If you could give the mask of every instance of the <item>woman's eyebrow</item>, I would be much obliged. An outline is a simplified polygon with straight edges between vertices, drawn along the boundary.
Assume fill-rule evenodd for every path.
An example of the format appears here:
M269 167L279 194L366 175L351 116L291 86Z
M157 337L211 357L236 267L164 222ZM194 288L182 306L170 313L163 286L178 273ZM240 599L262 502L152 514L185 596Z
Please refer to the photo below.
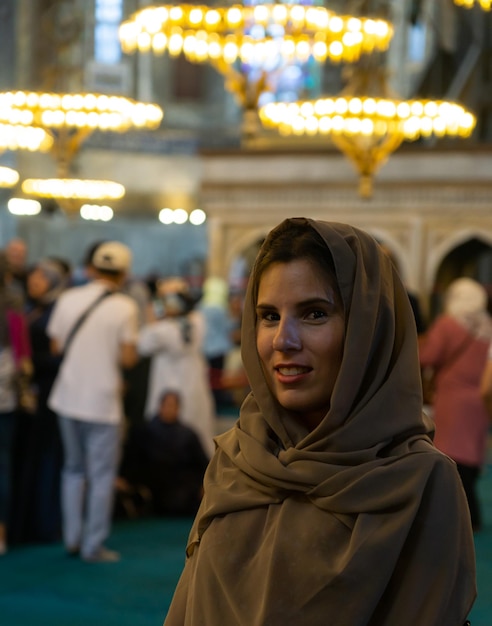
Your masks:
M327 304L331 305L335 304L335 299L328 296L324 297L320 296L318 296L311 298L307 298L295 303L295 306L301 308L306 306L323 304ZM276 305L265 302L261 302L256 305L256 310L263 309L273 309L277 308Z

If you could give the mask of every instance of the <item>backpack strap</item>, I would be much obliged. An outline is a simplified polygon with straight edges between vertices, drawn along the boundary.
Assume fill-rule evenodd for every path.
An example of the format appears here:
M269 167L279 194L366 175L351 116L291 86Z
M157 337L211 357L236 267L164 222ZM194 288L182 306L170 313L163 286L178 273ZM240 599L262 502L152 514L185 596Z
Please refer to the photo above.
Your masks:
M71 329L66 339L63 351L63 356L65 356L69 347L78 331L91 312L96 308L98 304L102 302L105 298L114 292L106 290L96 298L82 314L77 320Z

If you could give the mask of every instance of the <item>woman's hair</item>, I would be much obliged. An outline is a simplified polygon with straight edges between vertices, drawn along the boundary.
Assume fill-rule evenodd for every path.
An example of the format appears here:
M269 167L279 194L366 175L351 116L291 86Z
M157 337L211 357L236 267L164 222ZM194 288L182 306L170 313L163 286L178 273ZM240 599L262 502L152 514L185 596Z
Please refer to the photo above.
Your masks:
M63 261L55 258L48 257L44 259L39 260L34 269L42 273L47 281L47 291L37 300L43 304L48 304L53 302L68 285L69 279L69 274Z
M159 400L159 404L163 404L162 403L167 397L171 396L175 397L179 405L181 405L182 399L181 394L177 389L171 388L166 388L161 394Z
M256 303L258 292L259 282L264 271L271 265L275 263L286 263L302 259L307 260L319 268L321 272L330 282L335 290L336 296L341 304L342 303L333 258L326 244L320 235L309 223L306 218L298 218L294 220L285 220L268 234L259 252L252 271L252 279L255 287L254 298Z

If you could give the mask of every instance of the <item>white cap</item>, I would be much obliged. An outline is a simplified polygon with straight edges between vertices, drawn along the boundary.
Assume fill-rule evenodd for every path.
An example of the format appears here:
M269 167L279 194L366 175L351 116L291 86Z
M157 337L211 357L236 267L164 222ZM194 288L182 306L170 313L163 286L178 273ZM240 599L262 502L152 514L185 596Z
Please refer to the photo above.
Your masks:
M109 241L98 246L92 257L92 265L98 270L118 272L125 272L130 269L132 261L132 252L127 246L117 241Z

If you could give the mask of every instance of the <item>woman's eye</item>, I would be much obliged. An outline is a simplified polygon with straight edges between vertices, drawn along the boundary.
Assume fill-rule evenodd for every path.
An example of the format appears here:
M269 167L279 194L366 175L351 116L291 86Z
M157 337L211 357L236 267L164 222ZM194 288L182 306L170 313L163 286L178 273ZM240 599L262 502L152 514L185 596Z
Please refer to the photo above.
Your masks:
M318 320L323 319L327 317L327 315L326 311L316 309L316 310L309 311L306 315L306 318L312 320Z
M271 311L261 310L258 315L258 319L263 320L269 322L278 321L279 317L278 313Z

